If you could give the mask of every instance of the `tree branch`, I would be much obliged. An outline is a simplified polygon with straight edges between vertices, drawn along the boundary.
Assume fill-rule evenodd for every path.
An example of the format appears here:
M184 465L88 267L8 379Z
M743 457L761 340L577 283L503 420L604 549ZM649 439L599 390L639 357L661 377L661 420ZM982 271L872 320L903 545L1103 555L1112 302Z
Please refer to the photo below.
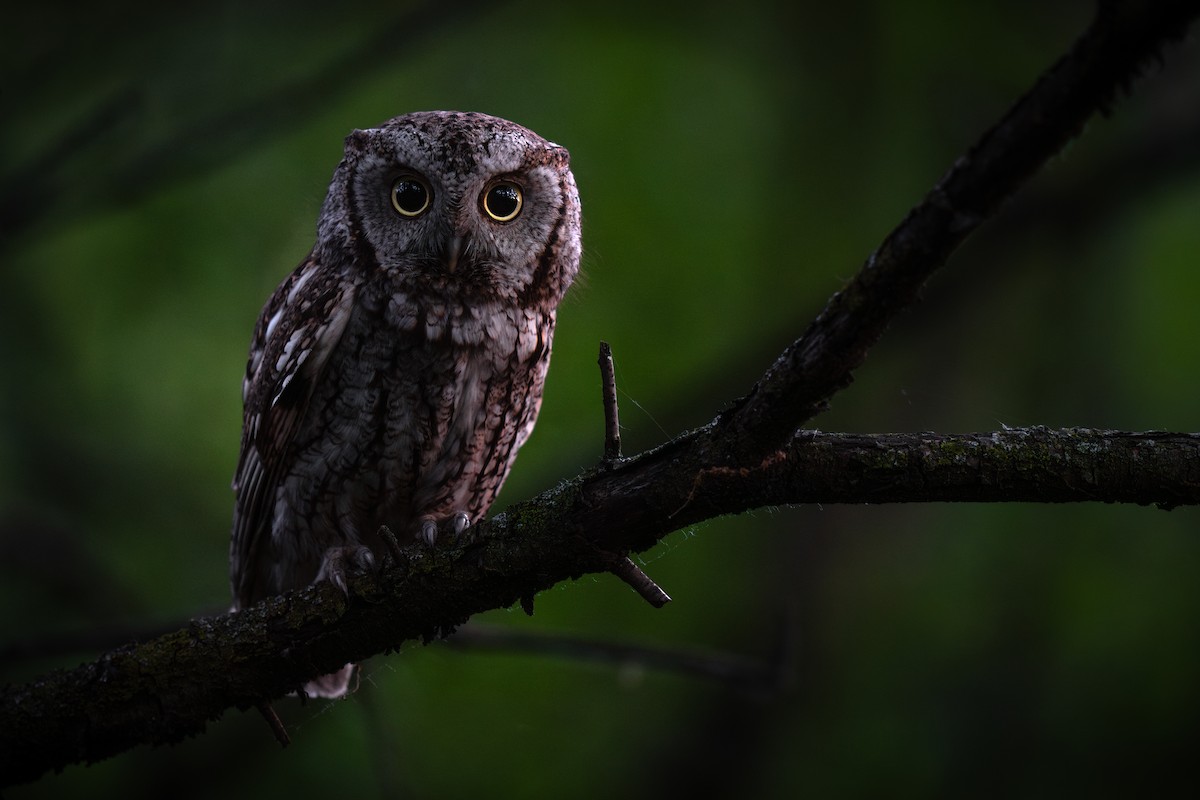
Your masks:
M1081 428L1053 430L1038 427L969 434L916 433L875 435L799 432L787 448L764 460L758 470L709 469L698 472L691 502L714 508L733 506L758 507L778 503L1040 502L1053 503L1090 501L1153 504L1165 509L1200 502L1200 434L1132 433ZM701 509L688 509L680 513L706 513Z
M284 594L236 614L194 620L186 627L142 644L130 644L71 671L55 671L25 686L7 689L0 701L0 774L6 782L24 781L72 762L100 760L140 743L166 744L199 733L230 706L246 709L295 690L313 676L400 646L405 640L439 638L478 612L510 605L561 580L611 568L610 557L592 542L620 537L609 528L604 508L617 500L596 495L604 474L597 472L573 480L471 529L472 534L444 549L403 548L400 563L390 563L379 577L356 577L349 600L327 583ZM639 529L640 539L652 539L697 520L762 506L804 502L905 502L988 500L1133 502L1166 506L1200 503L1200 434L1027 429L965 435L895 434L882 436L800 433L787 447L752 467L737 470L698 463L678 464L675 496L652 493L665 504L656 534Z
M353 580L350 599L326 583L276 597L236 614L202 619L144 644L124 646L74 670L53 672L0 695L0 777L3 783L26 781L70 763L102 759L140 743L165 744L196 734L230 707L254 708L348 662L394 649L408 639L440 636L480 611L507 606L567 578L611 569L613 555L645 550L669 532L715 515L786 503L960 500L1119 501L1171 505L1200 502L1200 443L1195 435L1029 430L958 436L924 434L871 437L794 432L843 387L895 315L914 301L922 285L963 238L1115 96L1200 9L1176 2L1102 2L1095 22L1061 61L945 175L745 398L711 424L641 456L582 475L502 514L443 549L402 548L380 576Z
M1130 85L1146 62L1159 58L1166 43L1180 38L1200 9L1194 2L1175 0L1149 4L1131 0L1104 0L1089 28L1016 104L963 155L887 237L843 290L834 294L803 335L785 350L747 395L705 427L686 433L609 474L607 482L592 490L605 500L608 530L621 531L602 543L613 550L622 538L633 551L649 546L655 539L630 531L654 531L666 507L657 495L679 478L673 466L680 461L743 469L777 450L798 428L826 407L830 396L849 385L856 369L896 315L913 304L926 280L943 265L953 249L1028 178L1079 133L1093 113L1107 113L1116 94Z
M1106 113L1117 93L1131 83L1145 62L1157 57L1165 42L1182 37L1190 20L1197 14L1196 3L1185 0L1145 3L1134 0L1101 1L1095 21L1066 54L1022 98L953 165L924 198L887 237L849 284L833 297L800 339L787 348L753 389L722 422L721 437L732 437L743 454L771 451L792 432L826 408L829 397L852 382L852 371L862 364L868 352L898 313L913 304L927 279L943 265L953 250L1050 158L1082 131L1085 122L1098 110Z

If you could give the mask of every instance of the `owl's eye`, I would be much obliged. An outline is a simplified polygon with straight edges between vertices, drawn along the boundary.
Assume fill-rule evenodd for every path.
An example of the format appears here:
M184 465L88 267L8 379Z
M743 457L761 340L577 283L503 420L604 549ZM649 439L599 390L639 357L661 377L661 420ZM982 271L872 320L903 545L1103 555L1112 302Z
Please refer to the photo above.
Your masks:
M408 174L397 179L393 185L391 193L391 201L394 208L402 215L408 217L415 217L425 212L430 204L431 192L428 186L423 180Z
M520 187L510 181L501 181L486 189L481 199L483 209L492 219L498 222L507 222L516 218L522 209L523 201L523 193Z

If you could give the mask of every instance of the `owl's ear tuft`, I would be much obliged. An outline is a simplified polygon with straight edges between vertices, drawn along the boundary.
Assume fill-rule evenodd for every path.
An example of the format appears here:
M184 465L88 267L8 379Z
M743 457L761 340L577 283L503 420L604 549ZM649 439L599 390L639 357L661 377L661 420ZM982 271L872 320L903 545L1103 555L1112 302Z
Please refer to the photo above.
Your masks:
M355 129L345 138L345 147L347 152L352 151L360 151L367 148L370 138L370 132L366 130Z

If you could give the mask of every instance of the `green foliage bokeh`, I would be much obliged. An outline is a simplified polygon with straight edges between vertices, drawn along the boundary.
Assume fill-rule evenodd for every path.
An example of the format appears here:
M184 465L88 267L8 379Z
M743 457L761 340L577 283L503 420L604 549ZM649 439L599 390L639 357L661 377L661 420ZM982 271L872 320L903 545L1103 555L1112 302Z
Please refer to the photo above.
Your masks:
M0 125L0 254L0 646L139 630L221 610L227 603L227 540L240 421L240 383L251 326L265 297L311 247L317 210L347 132L414 109L482 110L518 121L570 148L585 207L585 276L563 306L542 417L496 507L530 496L598 459L603 435L595 354L601 338L614 347L627 452L636 452L708 420L752 382L948 166L1085 28L1090 4L890 2L712 4L355 3L32 6L12 11L3 40L6 118ZM415 646L365 664L361 691L341 703L277 703L294 743L282 752L256 714L229 713L202 737L170 749L142 750L10 791L11 798L78 796L706 796L1053 795L1143 788L1182 769L1200 705L1196 511L1104 506L936 506L775 508L673 534L644 560L675 602L656 612L611 577L592 576L539 595L532 620L515 609L483 615L494 626L787 660L783 686L758 692L686 675L551 656ZM1193 41L1073 145L954 257L815 425L826 430L982 430L1031 424L1195 431L1200 384L1197 144L1198 53ZM96 654L86 644L68 658L5 661L0 680L19 681Z

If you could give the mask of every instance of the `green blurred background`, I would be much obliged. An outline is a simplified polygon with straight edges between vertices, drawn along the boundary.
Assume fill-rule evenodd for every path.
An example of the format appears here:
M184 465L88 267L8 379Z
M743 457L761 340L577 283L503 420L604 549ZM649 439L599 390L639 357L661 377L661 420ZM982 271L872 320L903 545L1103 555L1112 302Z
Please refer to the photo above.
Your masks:
M476 109L513 119L570 148L585 208L585 278L564 303L542 418L496 508L549 487L599 458L602 430L595 352L602 338L615 348L627 452L642 450L707 420L746 389L955 158L1067 48L1091 15L1089 2L644 3L117 3L85 9L40 2L5 11L0 172L0 646L9 646L0 681L24 681L49 667L95 656L86 645L65 658L11 658L11 644L115 636L220 610L228 601L227 540L240 421L239 388L251 327L265 298L311 247L317 211L347 132L414 109ZM749 797L1006 796L1137 794L1168 779L1190 780L1200 708L1198 512L1111 506L931 506L778 508L672 534L644 562L676 601L656 612L613 578L591 576L541 594L532 620L517 610L489 612L482 621L512 629L783 660L780 685L765 688L559 656L413 645L365 664L362 690L338 704L277 702L294 742L281 751L256 713L229 712L201 738L69 770L8 794L12 799L75 796ZM854 431L965 431L1029 425L1196 430L1200 227L1200 47L1193 41L1073 145L960 251L880 344L818 428Z

